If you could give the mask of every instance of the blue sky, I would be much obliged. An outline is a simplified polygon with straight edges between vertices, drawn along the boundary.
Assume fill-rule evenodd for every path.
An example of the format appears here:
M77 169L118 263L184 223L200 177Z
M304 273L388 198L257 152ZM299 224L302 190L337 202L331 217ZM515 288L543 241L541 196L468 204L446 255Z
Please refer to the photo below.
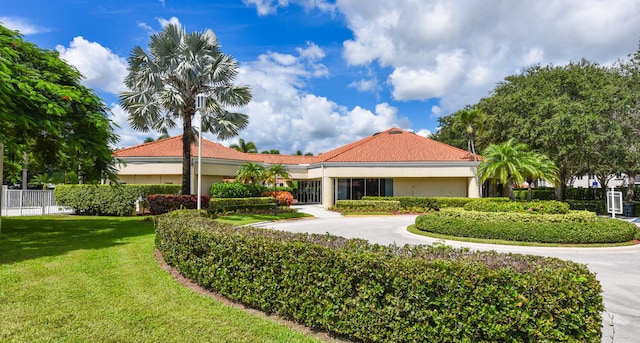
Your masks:
M437 117L457 111L485 96L505 77L534 64L561 64L585 58L604 64L610 64L636 51L640 37L640 0L503 1L499 0L366 0L274 0L174 1L170 0L102 1L79 0L39 1L14 1L0 12L0 23L24 34L25 39L45 48L59 50L61 57L84 73L86 85L96 90L110 108L121 138L118 147L126 147L141 143L148 136L157 137L157 133L137 133L127 125L127 115L118 105L117 94L124 89L122 81L126 73L126 58L134 46L146 48L150 35L170 22L178 22L189 31L214 30L224 51L239 60L240 72L237 82L251 87L254 101L241 110L250 116L250 124L238 137L221 143L228 146L239 138L254 142L260 150L278 149L283 153L306 152L319 153L392 127L399 127L425 135L437 131Z

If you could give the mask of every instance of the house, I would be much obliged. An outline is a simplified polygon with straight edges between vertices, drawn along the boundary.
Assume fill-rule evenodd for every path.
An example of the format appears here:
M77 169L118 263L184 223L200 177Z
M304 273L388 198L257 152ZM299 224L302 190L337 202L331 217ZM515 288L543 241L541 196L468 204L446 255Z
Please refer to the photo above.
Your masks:
M305 203L318 203L326 207L332 206L338 199L358 199L364 196L428 196L481 197L475 174L478 164L468 152L399 128L392 128L316 156L308 156L243 153L204 139L202 145L202 190L202 194L207 194L211 184L234 177L239 167L247 161L260 163L264 165L281 164L287 168L293 181L298 183L298 201ZM119 165L118 174L121 182L133 184L165 183L181 184L182 171L182 135L115 151L114 156L124 162ZM196 194L197 162L198 146L194 144L191 148L192 162L191 188Z

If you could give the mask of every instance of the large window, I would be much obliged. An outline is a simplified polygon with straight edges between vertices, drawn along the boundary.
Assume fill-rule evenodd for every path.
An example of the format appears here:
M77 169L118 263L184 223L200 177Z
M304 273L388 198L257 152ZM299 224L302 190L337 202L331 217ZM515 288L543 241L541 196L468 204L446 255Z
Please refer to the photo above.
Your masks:
M365 196L393 196L393 179L370 178L366 179L356 178L341 178L343 179L338 179L335 185L336 189L336 200L358 200Z

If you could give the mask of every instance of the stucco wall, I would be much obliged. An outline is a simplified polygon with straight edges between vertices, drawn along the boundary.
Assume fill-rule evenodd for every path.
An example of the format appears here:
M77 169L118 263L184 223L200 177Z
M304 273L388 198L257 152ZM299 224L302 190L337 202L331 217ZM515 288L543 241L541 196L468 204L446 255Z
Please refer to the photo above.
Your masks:
M434 196L457 197L468 197L468 178L448 178L440 177L438 178L394 178L394 196Z

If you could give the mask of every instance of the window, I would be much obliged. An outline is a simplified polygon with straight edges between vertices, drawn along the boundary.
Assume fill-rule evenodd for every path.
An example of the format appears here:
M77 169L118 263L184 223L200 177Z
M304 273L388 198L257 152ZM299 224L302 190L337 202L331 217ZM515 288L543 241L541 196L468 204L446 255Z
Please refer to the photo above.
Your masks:
M335 185L336 189L336 200L358 200L365 196L393 196L393 179L370 178L366 179L359 179L344 178L342 179L338 179Z

